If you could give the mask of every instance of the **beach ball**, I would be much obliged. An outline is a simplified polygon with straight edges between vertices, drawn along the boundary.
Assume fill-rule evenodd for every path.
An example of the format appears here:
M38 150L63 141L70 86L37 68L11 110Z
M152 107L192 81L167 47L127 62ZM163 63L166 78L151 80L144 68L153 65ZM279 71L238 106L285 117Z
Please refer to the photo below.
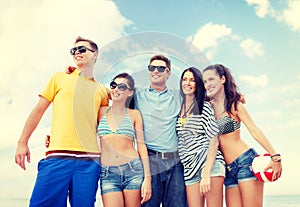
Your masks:
M254 159L252 163L252 170L254 174L258 179L259 181L264 182L272 182L276 180L274 180L272 181L273 171L272 169L268 169L268 171L264 172L264 168L268 165L271 159L270 154L258 154Z

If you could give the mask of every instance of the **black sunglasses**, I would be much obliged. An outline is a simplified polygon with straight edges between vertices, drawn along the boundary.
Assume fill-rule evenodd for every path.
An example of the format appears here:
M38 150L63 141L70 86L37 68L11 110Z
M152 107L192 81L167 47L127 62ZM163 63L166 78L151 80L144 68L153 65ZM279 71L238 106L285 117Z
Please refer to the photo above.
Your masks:
M125 91L127 89L132 90L124 83L117 84L116 82L112 81L110 84L110 88L113 89L115 89L117 86L120 91Z
M75 47L70 50L70 54L73 55L75 54L78 49L79 54L80 53L84 53L88 50L92 52L96 52L94 50L90 49L85 46L77 46L79 47Z
M157 69L157 71L161 73L165 71L167 68L166 66L157 66L149 65L148 67L148 71L152 72L156 70L155 69Z

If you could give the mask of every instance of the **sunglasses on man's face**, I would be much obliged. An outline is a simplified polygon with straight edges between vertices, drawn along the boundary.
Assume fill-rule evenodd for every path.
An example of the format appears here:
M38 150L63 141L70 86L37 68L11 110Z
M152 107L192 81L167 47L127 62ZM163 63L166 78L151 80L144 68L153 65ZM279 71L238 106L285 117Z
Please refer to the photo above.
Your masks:
M95 51L91 49L86 47L87 46L77 46L79 47L75 47L70 50L70 54L72 55L76 55L74 54L78 51L80 53L86 53L87 49L88 50L92 52L96 52Z
M117 86L120 91L125 91L127 89L131 90L130 89L125 83L123 83L117 84L116 82L112 81L110 84L110 88L113 89L115 89Z
M152 72L156 71L154 70L157 69L157 71L161 73L165 71L167 68L166 66L157 66L149 65L148 67L148 71Z

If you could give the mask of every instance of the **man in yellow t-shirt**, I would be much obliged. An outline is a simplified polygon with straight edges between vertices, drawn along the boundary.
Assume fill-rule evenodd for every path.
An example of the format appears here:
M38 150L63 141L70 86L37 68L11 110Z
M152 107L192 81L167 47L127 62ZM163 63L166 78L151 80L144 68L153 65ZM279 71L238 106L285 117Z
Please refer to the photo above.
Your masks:
M100 166L99 161L100 153L98 145L96 131L100 106L108 106L108 100L106 88L94 80L93 75L93 70L98 54L98 46L92 41L78 36L74 45L70 52L77 67L71 75L64 72L58 72L53 75L44 89L39 95L39 101L28 117L18 142L15 157L15 161L22 169L26 170L25 164L25 160L30 161L30 151L28 147L28 142L31 135L37 126L47 108L53 103L51 135L51 140L44 159L40 160L38 168L38 173L30 201L30 206L66 206L67 198L69 195L69 201L72 207L94 206L100 171Z

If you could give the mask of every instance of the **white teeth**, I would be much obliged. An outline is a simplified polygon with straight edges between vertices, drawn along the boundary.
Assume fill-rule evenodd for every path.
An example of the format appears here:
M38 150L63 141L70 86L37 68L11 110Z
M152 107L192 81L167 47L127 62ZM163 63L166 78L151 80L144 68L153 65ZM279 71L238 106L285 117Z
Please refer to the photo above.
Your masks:
M207 91L209 92L213 90L213 88L208 88Z
M120 96L120 94L116 93L112 93L112 95L116 97Z
M186 86L183 88L188 89L192 89L192 87Z

